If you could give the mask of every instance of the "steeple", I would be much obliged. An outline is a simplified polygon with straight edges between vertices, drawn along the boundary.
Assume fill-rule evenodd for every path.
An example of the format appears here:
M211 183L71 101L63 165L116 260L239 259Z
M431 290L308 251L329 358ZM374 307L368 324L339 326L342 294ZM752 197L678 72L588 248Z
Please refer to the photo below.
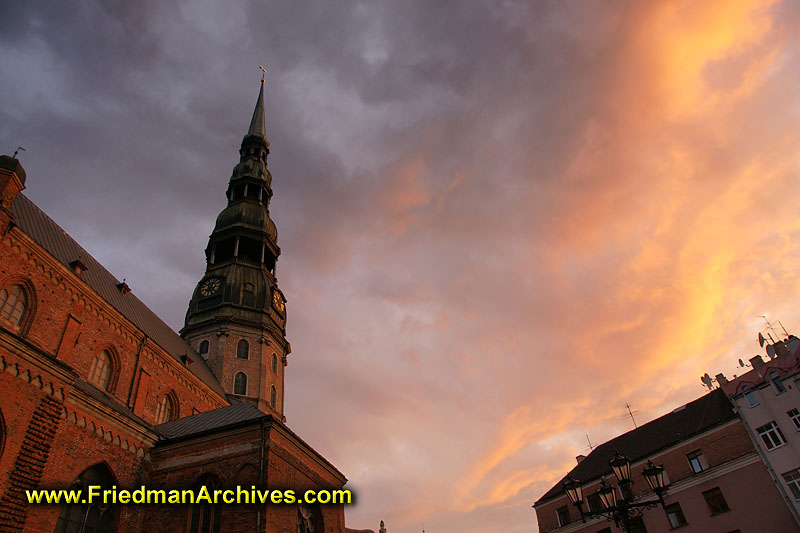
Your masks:
M277 229L270 217L269 204L273 193L271 187L272 177L267 167L269 147L265 134L263 93L264 83L263 79L249 128L242 141L239 151L240 159L234 168L226 190L227 205L218 216L206 250L206 272L199 282L191 299L181 334L208 363L227 392L253 403L263 411L280 415L283 411L283 372L290 346L285 337L285 299L277 284L276 265L280 252L277 242Z
M253 135L258 136L264 139L268 147L269 143L266 139L265 130L265 120L263 99L264 85L265 81L263 77L262 77L260 90L247 135Z

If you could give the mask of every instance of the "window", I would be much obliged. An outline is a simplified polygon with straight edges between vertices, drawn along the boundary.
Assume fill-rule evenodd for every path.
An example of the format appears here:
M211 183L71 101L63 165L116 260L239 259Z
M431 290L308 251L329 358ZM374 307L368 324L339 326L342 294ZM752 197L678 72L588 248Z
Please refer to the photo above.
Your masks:
M277 374L278 368L278 360L277 355L273 352L272 357L271 364L272 372L276 374Z
M599 495L595 492L586 497L587 505L590 511L594 512L598 512L604 509Z
M772 383L772 385L776 392L776 394L782 394L787 390L783 384L779 377L779 373L777 371L773 371L770 375L770 379Z
M108 351L104 350L94 358L89 374L89 381L104 390L108 390L111 373L112 364L110 355Z
M787 415L789 416L797 430L800 431L800 410L799 412L797 408L795 408L788 411L787 410Z
M207 359L209 350L209 341L207 340L203 340L200 344L198 350L198 354L205 359Z
M562 506L556 510L558 522L560 527L564 526L570 523L570 519L568 506Z
M159 404L156 415L156 424L164 423L174 419L177 412L176 406L174 401L170 394L165 394L160 403Z
M189 526L188 533L219 533L221 529L221 510L219 504L213 504L208 501L203 503L195 503L190 507ZM205 486L211 493L219 486L217 479L210 475L202 476L195 484L194 487L195 491L199 491L201 486Z
M271 386L270 397L270 404L272 408L276 408L277 406L277 392L275 386Z
M767 450L770 450L783 445L786 444L786 440L781 430L776 423L773 421L756 429L760 436Z
M27 305L27 299L21 285L12 285L0 291L0 316L14 325L20 325Z
M687 522L681 508L679 503L674 503L665 507L665 512L671 528L674 529L687 525Z
M730 509L719 487L717 487L702 493L708 506L710 512L712 516L718 514L729 511Z
M247 375L242 372L238 372L234 378L234 394L243 395L247 395Z
M800 501L800 469L794 469L783 474L783 477L796 500Z
M708 464L705 459L701 451L698 450L686 455L693 473L699 473L707 469L708 469Z
M242 359L249 359L249 344L246 339L241 339L237 345L237 358Z
M111 505L106 505L102 500L91 503L69 503L62 506L55 528L55 533L72 533L76 532L95 533L109 533L113 531L114 515L115 507ZM97 486L103 489L109 489L116 483L106 465L98 464L86 470L75 480L70 488L87 491L89 486Z
M642 516L637 516L630 519L630 533L648 533L646 528Z
M300 504L297 517L297 533L313 533L324 530L319 523L319 511L318 507L311 507L305 504Z
M754 393L749 386L744 386L743 391L744 395L748 403L751 407L757 406L759 402L756 398Z

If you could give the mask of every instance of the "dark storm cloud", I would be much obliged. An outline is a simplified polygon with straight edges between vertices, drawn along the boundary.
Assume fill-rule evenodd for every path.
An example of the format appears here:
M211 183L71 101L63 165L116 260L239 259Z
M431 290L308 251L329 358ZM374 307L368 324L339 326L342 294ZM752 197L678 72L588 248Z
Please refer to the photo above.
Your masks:
M274 196L271 208L283 251L277 273L288 300L288 334L294 348L287 376L287 414L290 426L345 472L359 491L359 506L347 511L350 526L374 528L385 517L393 532L415 531L420 520L438 531L531 531L535 518L528 505L562 474L589 428L598 442L620 430L618 416L592 408L598 395L620 404L635 398L638 409L653 417L696 395L695 378L736 350L746 323L729 311L745 304L782 311L785 324L795 315L779 295L797 287L796 209L763 211L776 190L790 190L796 146L797 51L791 39L799 13L790 3L526 2L318 2L6 2L1 6L0 59L0 137L8 154L21 143L29 196L172 326L180 329L189 297L204 268L203 254L258 91L259 63L268 66L266 108ZM564 398L564 389L581 383L573 398Z

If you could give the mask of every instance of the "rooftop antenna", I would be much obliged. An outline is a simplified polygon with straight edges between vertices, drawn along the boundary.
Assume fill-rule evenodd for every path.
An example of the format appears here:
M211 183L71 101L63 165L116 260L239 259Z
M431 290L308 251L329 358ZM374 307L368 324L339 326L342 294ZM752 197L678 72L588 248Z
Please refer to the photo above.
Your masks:
M774 333L776 337L780 337L776 331L773 326L770 322L765 315L758 315L758 317L760 317L764 319L767 325L768 329L772 331ZM772 339L771 335L768 334L769 338L773 340L773 344L775 343L774 339Z
M590 452L594 450L593 449L597 446L593 443L592 443L587 433L586 436L585 434L587 441L588 445L588 448Z
M16 159L19 152L22 151L26 151L26 149L20 146L18 146L14 153L12 157Z
M628 417L630 417L633 423L635 428L639 428L635 421L634 414L639 413L639 411L633 411L632 412L631 407L627 402L625 405L626 409L627 407L628 414L623 416L623 418Z
M786 338L790 337L789 336L789 335L785 328L779 319L778 321L777 319L778 324L780 324L781 328L782 329L784 333Z
M425 533L424 524L424 522L422 522L422 533Z

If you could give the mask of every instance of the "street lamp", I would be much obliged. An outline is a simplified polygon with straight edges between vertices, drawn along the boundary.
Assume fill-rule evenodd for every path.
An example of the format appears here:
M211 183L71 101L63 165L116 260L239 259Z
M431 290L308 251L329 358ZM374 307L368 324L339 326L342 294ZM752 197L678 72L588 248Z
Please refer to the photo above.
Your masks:
M626 457L616 452L609 463L620 488L621 498L618 498L617 491L602 478L600 487L596 493L600 499L601 508L583 510L583 493L581 482L571 477L567 478L563 484L564 491L572 504L576 506L584 523L587 518L591 518L603 516L608 520L613 520L617 527L621 527L626 532L631 532L631 519L642 514L643 509L654 508L658 505L665 506L664 496L664 466L655 466L650 459L642 473L651 489L655 492L657 499L653 500L635 502L631 487L634 483L631 478L631 467L630 462Z

